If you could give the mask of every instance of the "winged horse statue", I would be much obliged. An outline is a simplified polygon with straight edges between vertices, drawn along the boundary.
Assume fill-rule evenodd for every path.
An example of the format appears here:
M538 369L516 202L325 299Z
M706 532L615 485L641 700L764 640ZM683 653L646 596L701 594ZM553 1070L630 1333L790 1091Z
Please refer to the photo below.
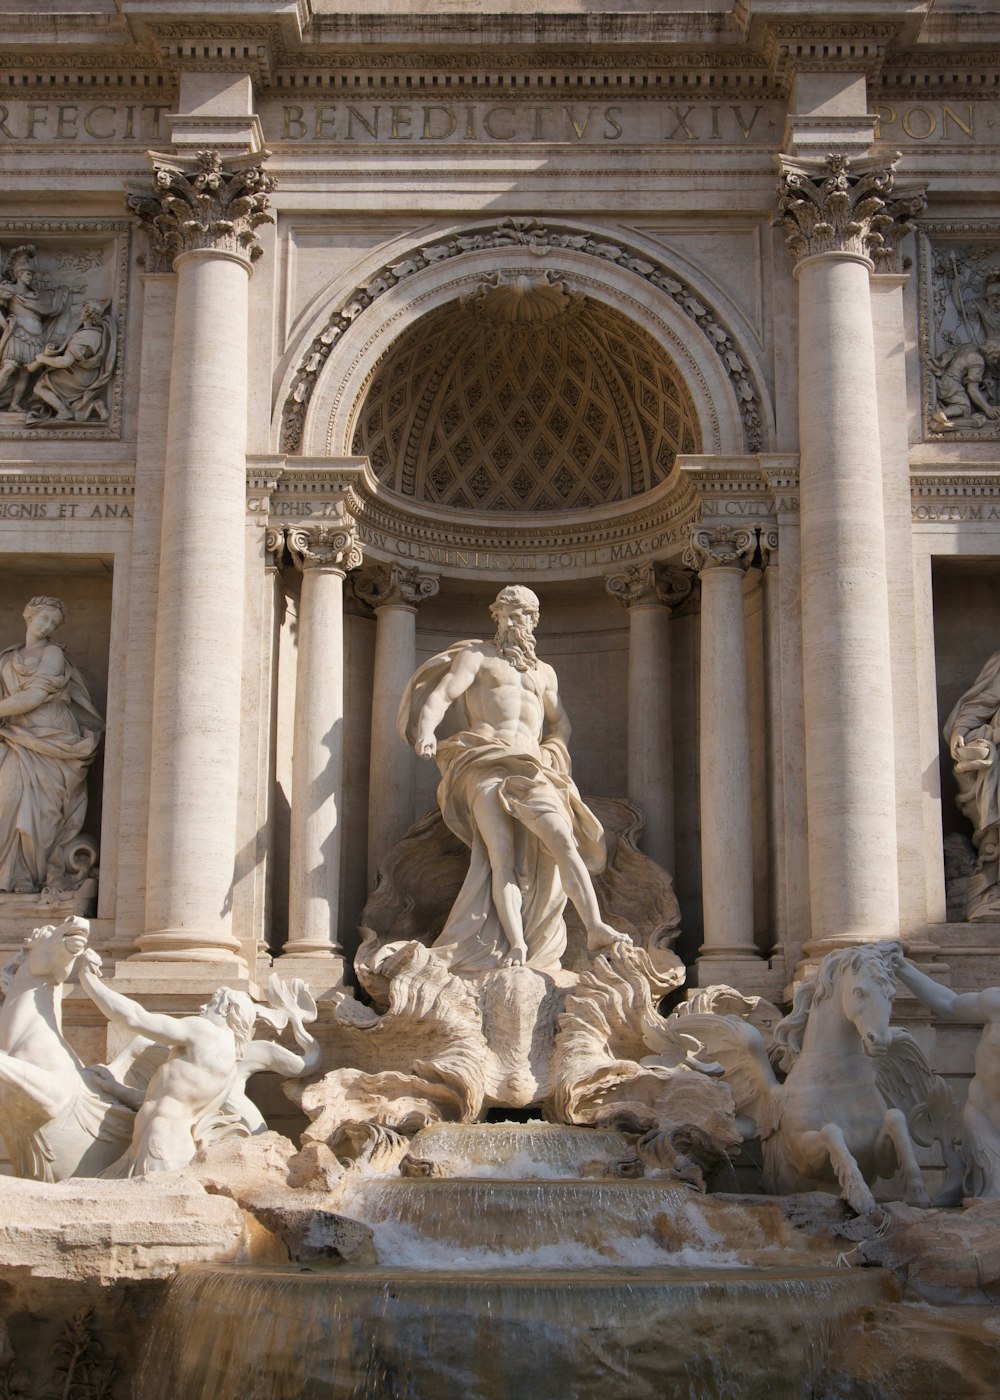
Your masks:
M945 1082L933 1074L916 1042L906 1031L889 1026L895 992L895 971L904 956L900 942L884 942L843 948L828 954L795 994L791 1013L776 1025L770 1054L762 1032L740 1016L703 1013L683 1017L683 1029L722 1069L732 1091L744 1138L758 1136L762 1145L764 1190L777 1195L818 1189L840 1195L859 1215L872 1211L876 1204L870 1184L901 1170L905 1201L917 1205L930 1205L914 1149L914 1138L924 1146L939 1138L951 1172L961 1165L953 1144L954 1106ZM772 1058L788 1074L782 1083L772 1067Z

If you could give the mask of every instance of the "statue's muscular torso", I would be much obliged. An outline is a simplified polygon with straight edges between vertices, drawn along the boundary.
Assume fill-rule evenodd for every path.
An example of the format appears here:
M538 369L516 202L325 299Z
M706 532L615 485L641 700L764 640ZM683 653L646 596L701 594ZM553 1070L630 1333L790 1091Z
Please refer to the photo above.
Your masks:
M523 748L536 752L543 733L548 697L554 700L556 689L555 674L551 667L542 662L523 672L497 654L492 646L484 644L467 653L468 664L474 668L474 676L464 694L468 725L473 732L491 737L508 746Z

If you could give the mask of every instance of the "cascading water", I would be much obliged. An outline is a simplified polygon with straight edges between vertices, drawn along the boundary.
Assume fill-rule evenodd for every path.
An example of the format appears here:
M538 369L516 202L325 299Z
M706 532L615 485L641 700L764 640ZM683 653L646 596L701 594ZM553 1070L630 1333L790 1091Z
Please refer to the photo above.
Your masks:
M448 1170L449 1176L358 1178L337 1195L330 1208L372 1224L379 1258L377 1268L200 1268L184 1271L172 1286L141 1371L138 1400L483 1400L512 1396L530 1400L579 1400L600 1394L643 1400L672 1395L700 1400L802 1400L816 1393L813 1385L840 1330L861 1308L895 1298L894 1284L881 1271L843 1269L790 1240L775 1208L706 1197L664 1181L620 1179L594 1174L628 1160L628 1141L617 1134L534 1125L431 1128L414 1139L412 1154L431 1172Z

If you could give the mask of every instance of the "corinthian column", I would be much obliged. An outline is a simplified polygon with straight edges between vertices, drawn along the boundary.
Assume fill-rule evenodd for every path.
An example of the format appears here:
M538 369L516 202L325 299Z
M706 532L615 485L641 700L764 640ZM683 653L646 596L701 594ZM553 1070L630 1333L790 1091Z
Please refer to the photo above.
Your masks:
M289 867L289 935L284 955L330 956L339 951L337 928L339 908L343 805L344 649L343 586L347 572L360 566L363 557L354 524L341 504L338 521L287 529L287 546L303 577L299 614L293 749Z
M753 859L750 740L743 580L756 546L756 533L740 527L696 527L684 556L684 564L698 571L701 582L701 655L699 736L701 853L704 938L698 965L699 985L728 981L739 986L739 962L756 961L753 915Z
M145 931L137 940L142 959L214 961L240 953L231 926L231 893L234 880L242 675L249 273L261 250L254 229L269 219L267 193L273 184L257 164L237 162L225 168L217 151L202 151L191 157L154 157L154 192L130 196L129 205L147 229L153 268L174 267L177 277L166 447L155 649Z
M779 206L799 285L799 368L802 616L811 936L806 952L818 955L840 944L894 937L899 927L894 758L885 526L870 279L873 267L890 256L922 197L892 198L893 166L833 155L820 162L785 161Z
M355 580L355 593L374 609L377 621L372 707L369 782L368 851L368 886L373 889L382 860L414 820L414 756L397 733L397 714L404 689L416 666L415 621L419 603L439 593L439 579L413 568L392 565Z
M669 871L674 871L674 783L671 692L670 609L691 595L692 577L681 569L668 569L651 564L633 566L607 579L606 588L628 611L629 627L627 762L629 798L640 808L645 819L642 843L645 853Z

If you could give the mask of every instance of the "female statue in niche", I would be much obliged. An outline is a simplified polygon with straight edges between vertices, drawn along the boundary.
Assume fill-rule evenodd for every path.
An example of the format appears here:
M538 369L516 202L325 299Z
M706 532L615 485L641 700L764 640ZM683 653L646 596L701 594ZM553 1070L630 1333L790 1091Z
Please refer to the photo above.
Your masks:
M85 874L77 847L90 841L80 837L87 807L86 776L98 748L103 721L94 708L82 677L52 636L65 620L66 610L60 599L41 596L31 599L24 609L27 636L23 645L0 650L0 892L52 892L76 888Z

